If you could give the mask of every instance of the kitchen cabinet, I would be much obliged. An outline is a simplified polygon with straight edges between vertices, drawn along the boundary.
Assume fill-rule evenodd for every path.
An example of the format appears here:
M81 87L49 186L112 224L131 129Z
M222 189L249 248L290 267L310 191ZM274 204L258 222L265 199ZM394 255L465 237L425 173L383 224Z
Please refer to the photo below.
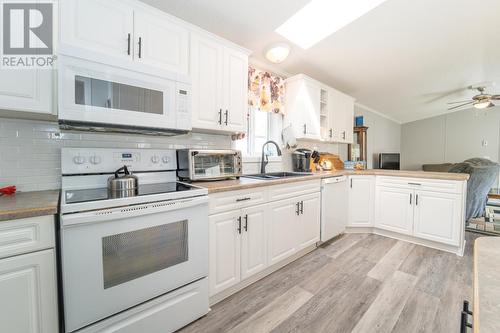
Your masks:
M242 210L241 251L241 279L245 279L261 271L267 267L267 228L268 224L267 217L267 205L261 205L248 208Z
M413 229L413 235L417 237L451 245L459 245L462 213L462 199L459 194L449 193L444 193L416 190L415 193L415 207Z
M287 109L284 121L284 127L292 126L297 139L317 140L321 140L320 114L321 88L320 83L304 75L300 74L289 78L285 81L286 91L285 102Z
M191 33L191 42L190 70L193 88L193 113L192 125L194 129L223 132L246 132L246 125L248 82L248 52L234 47L212 36L196 33Z
M285 81L286 87L286 97L287 113L285 117L285 126L292 126L297 139L318 140L330 142L352 143L353 135L354 99L351 97L302 74L289 78Z
M116 66L125 67L138 71L148 71L153 74L159 74L151 69L138 68L139 64L151 66L162 70L171 71L188 75L188 56L189 30L178 21L167 14L132 1L104 0L69 0L60 2L60 38L59 53L66 55L80 57Z
M32 332L53 333L58 331L55 265L55 258L54 249L16 256L0 260L0 301L0 331L12 333L28 333Z
M213 295L238 283L241 278L240 267L241 240L238 228L238 219L241 215L239 210L210 216L209 221L210 226L209 231L209 252L210 256L209 265L209 281L210 295Z
M297 244L298 250L302 249L314 244L320 240L320 222L321 204L320 193L316 193L302 197L300 203L300 215L298 221L298 226L297 230L298 242Z
M42 216L29 218L5 221L0 222L0 332L25 333L58 333L58 312L55 246L54 216Z
M349 199L348 222L348 227L373 227L374 221L375 190L375 176L349 176Z
M274 264L279 262L295 253L297 246L295 239L297 233L295 229L297 226L297 217L300 215L299 198L293 198L271 203L270 205L268 221L269 225L268 250L268 260L269 264Z
M52 70L43 69L17 70L2 69L0 83L0 114L7 113L3 110L10 111L9 116L13 116L21 118L31 115L51 116L56 114L56 109L54 105L53 86L53 78L54 74Z
M376 200L375 211L375 227L409 235L413 233L413 206L415 199L415 197L412 189L398 188L393 188L381 186L377 186L375 196Z
M353 143L354 102L353 98L334 89L330 88L328 92L330 128L333 142L346 143Z

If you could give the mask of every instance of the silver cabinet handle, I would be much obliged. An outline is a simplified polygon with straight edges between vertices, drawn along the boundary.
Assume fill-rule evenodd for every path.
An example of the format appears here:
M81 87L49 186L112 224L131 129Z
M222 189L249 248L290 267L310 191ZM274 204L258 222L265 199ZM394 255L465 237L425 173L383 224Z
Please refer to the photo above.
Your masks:
M304 134L307 134L307 124L304 124L303 127L304 128L303 131Z
M300 203L300 213L303 214L304 212L304 203L302 200Z
M410 192L410 205L412 205L412 195Z
M296 215L300 215L300 202L297 202L296 205Z
M418 202L419 196L420 195L416 194L415 205L417 205L418 207Z
M408 182L408 185L412 185L421 186L421 184L419 183Z
M248 231L248 214L246 214L244 218L245 220L244 230L247 231Z
M346 137L346 131L343 131L343 138L345 141Z
M333 129L330 129L329 132L329 137L332 138L333 136Z
M228 110L226 110L225 113L225 124L227 127L228 123Z
M237 230L240 235L241 233L241 226L242 220L241 216L237 218L238 225Z
M350 182L350 186L352 189L353 185L353 181L351 177Z
M236 202L239 202L251 200L251 199L250 197L246 197L244 198L240 198L236 199Z
M219 112L219 117L218 124L222 125L222 109L219 109L219 110L218 114Z

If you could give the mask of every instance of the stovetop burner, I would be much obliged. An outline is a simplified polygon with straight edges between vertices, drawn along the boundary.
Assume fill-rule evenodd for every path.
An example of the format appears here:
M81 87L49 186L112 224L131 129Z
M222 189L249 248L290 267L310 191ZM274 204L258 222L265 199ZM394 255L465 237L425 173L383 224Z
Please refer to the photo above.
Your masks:
M83 189L79 190L67 190L65 193L65 202L68 204L107 200L119 198L130 197L144 196L156 194L161 194L179 192L184 192L196 190L200 190L198 188L185 184L177 182L169 182L165 183L160 183L139 185L137 191L129 191L125 193L119 193L108 190L108 188Z

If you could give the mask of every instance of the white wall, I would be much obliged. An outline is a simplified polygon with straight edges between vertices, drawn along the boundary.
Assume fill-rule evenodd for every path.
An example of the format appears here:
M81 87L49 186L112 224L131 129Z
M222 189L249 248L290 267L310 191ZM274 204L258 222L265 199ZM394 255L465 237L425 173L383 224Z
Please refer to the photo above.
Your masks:
M469 158L482 157L498 162L500 153L500 106L491 109L478 111L473 109L464 110L449 114L404 124L402 128L402 162L403 168L413 170L420 170L422 165L431 163L460 162Z

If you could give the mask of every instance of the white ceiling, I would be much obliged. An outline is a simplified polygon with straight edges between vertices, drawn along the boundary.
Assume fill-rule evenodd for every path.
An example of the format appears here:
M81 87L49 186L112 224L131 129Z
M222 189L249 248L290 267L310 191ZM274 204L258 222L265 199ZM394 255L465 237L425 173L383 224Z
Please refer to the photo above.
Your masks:
M293 74L304 73L355 97L358 102L401 122L407 122L446 113L447 102L465 99L475 94L464 89L468 85L486 81L495 81L499 83L489 91L500 95L500 0L389 0L361 18L307 50L303 50L293 44L291 54L285 62L277 66L279 70ZM263 55L265 49L274 42L286 40L273 31L310 0L168 0L142 0L145 2L243 46L253 51L252 57L261 61L266 61Z

